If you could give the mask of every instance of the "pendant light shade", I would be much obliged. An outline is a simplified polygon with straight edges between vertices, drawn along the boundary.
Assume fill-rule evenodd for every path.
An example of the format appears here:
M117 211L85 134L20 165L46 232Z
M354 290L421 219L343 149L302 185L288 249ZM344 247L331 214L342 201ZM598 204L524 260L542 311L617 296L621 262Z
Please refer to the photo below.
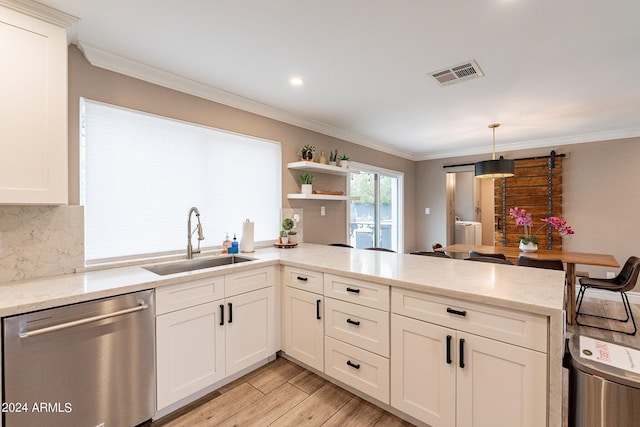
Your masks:
M488 127L492 129L493 133L492 160L489 160L475 163L475 177L482 178L488 178L492 179L499 178L504 178L514 176L515 163L514 160L505 159L501 156L496 161L495 156L495 129L501 125L499 124L490 124Z

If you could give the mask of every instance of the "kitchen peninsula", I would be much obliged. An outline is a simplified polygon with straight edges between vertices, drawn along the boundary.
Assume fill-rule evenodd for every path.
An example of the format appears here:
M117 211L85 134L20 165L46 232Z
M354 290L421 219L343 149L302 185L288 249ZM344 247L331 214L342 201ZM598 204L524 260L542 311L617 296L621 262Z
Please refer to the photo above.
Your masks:
M275 313L277 329L274 350L283 350L286 357L312 367L297 351L296 332L287 317L301 312L289 309L300 300L296 295L309 295L314 318L308 322L322 321L324 333L319 338L324 345L323 360L314 371L383 407L399 411L431 425L449 425L448 414L457 412L458 426L469 413L460 410L472 408L474 416L519 416L521 426L540 425L540 418L552 427L561 425L562 397L561 364L563 341L564 272L409 255L305 244L284 251L273 248L260 249L250 256L257 260L221 267L160 276L136 265L53 277L0 284L0 313L2 317L147 289L166 289L183 283L266 268L276 270L276 307L282 307L282 326L279 312ZM402 399L416 384L403 386L414 376L418 379L434 370L430 368L431 360L414 358L423 350L402 346L427 342L412 339L434 331L443 331L442 345L447 350L435 372L448 372L454 385L453 407L440 412ZM505 368L501 361L486 359L495 349L509 355L509 365L516 369L497 372L494 379L486 366ZM523 395L509 396L499 388L508 383L522 380ZM423 368L407 377L402 375L403 367L420 363ZM470 391L463 383L470 380L492 381ZM365 337L368 326L376 324L381 332L372 339ZM476 362L481 364L483 372L468 374ZM480 407L490 401L493 407L487 410L503 413L489 414ZM510 401L497 401L508 397L525 402L519 406ZM346 326L338 326L344 313L349 313ZM522 367L522 379L510 378ZM366 377L370 372L380 384ZM306 324L303 320L296 319L294 324ZM340 361L347 354L346 367Z

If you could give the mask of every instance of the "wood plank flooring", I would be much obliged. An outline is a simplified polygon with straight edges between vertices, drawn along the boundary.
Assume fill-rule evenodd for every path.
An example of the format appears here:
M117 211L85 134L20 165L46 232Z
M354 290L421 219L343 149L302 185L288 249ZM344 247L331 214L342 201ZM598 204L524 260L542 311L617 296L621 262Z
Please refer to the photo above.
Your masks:
M407 427L412 425L348 392L311 372L283 358L279 358L274 361L212 393L209 400L202 403L183 414L171 414L152 423L152 427L266 426L281 427L285 426L364 427Z
M413 425L389 413L336 386L324 379L283 358L278 359L210 394L206 400L197 402L185 413L174 413L152 423L152 427L269 426L380 427L403 427ZM568 331L634 347L640 348L640 331L635 337L592 328L570 325ZM624 310L621 302L585 298L583 305L585 312L624 318ZM584 318L583 323L619 328L620 324L602 319ZM635 320L640 323L640 306L632 305ZM565 371L564 401L565 415L568 400L566 395L568 376ZM564 426L568 424L565 417Z

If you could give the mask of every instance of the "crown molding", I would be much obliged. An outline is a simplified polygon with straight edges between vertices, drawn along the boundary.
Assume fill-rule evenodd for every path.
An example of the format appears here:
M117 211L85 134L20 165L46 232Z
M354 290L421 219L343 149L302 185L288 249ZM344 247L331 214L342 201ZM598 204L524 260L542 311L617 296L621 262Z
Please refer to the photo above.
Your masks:
M420 161L476 155L491 154L489 147L485 145L441 152L421 154L398 149L373 139L311 119L307 118L201 83L112 53L86 43L77 43L78 47L92 65L161 86L276 120L382 152L414 161ZM627 138L640 136L640 128L632 128L579 135L502 144L497 147L497 152L516 151L521 150ZM0 0L1 3L11 0Z
M299 116L211 86L206 85L160 69L126 58L117 55L86 43L78 43L77 45L91 65L139 79L151 83L249 112L350 142L359 145L410 160L414 160L414 154L397 149L370 138L311 119Z
M529 149L542 148L593 142L605 141L629 138L640 137L640 128L630 128L608 131L598 132L587 134L567 136L545 139L518 142L512 143L500 144L496 146L496 153ZM491 154L487 147L482 146L436 153L432 153L414 156L415 161L433 160L438 159L451 158L474 155Z
M4 6L13 10L30 16L50 23L67 29L71 29L79 23L81 19L32 0L0 0L0 5Z

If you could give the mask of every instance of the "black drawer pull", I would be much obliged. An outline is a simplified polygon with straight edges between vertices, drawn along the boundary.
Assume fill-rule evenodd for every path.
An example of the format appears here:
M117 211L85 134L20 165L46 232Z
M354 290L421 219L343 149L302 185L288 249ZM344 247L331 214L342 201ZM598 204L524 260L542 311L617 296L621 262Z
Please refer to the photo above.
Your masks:
M345 363L347 363L347 365L352 367L356 369L360 369L360 364L356 364L352 362L349 360Z
M308 278L307 277L297 276L297 280L304 281L306 281L304 282L308 281Z
M232 303L228 303L229 309L229 316L228 323L232 323Z
M316 319L319 320L321 319L321 314L320 309L321 301L319 298L316 302Z
M348 292L359 294L360 293L360 289L358 289L347 287L346 290Z
M459 366L460 368L464 368L465 367L464 358L464 345L465 341L464 339L460 339L459 341L460 349L460 355Z
M358 326L360 325L360 321L356 321L349 319L347 319L346 322L353 325Z
M447 308L446 311L449 313L465 317L467 312L465 311L456 310L451 308Z
M451 335L447 335L446 340L446 362L447 364L451 364L452 363L451 352L451 345L452 337Z
M220 304L220 321L219 325L222 326L224 325L224 304Z

